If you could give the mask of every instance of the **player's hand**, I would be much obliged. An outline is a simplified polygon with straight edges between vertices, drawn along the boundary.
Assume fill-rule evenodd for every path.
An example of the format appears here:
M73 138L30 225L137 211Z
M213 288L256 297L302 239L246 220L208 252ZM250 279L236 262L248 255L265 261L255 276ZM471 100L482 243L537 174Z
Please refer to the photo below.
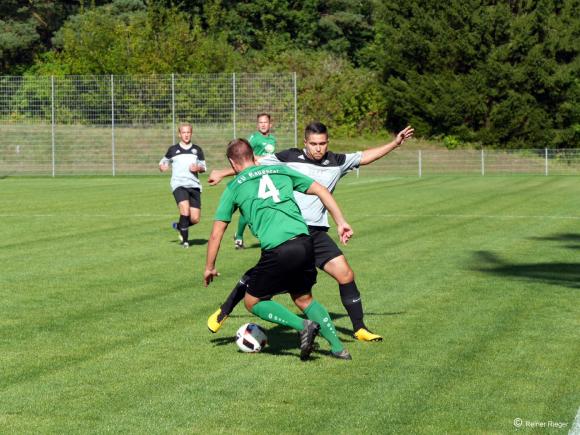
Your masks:
M407 127L398 133L395 140L397 144L397 146L400 146L404 141L408 139L414 135L414 130L411 126L407 126Z
M345 223L338 225L337 224L337 229L340 240L342 244L346 245L350 239L353 235L353 231L349 224L345 222Z
M167 171L169 169L169 165L167 164L160 164L159 167L160 171L163 172Z
M219 170L212 170L209 175L208 180L209 185L213 186L218 184L223 178L223 176Z
M204 284L206 288L213 280L215 276L216 277L220 275L215 268L211 269L206 268L204 274Z
M200 167L200 166L194 163L193 163L189 166L189 170L192 172L199 172L201 168Z

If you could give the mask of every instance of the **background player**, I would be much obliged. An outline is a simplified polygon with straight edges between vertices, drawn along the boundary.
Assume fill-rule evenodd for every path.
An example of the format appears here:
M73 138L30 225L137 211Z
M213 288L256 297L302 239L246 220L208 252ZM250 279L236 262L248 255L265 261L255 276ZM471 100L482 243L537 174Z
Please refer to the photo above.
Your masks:
M208 245L204 279L206 287L218 274L215 265L221 241L233 214L238 207L242 215L246 216L253 232L260 241L262 250L260 260L248 274L244 299L247 310L266 321L290 327L300 331L301 360L307 359L312 350L314 339L320 328L321 335L331 344L331 355L341 359L351 359L338 337L334 326L326 309L312 298L311 289L316 280L316 271L312 241L293 194L294 190L317 196L328 209L336 223L341 242L346 243L352 235L352 230L344 219L338 206L328 190L310 178L282 165L265 167L255 166L254 157L249 143L243 139L235 139L228 145L227 156L237 177L229 184L220 199ZM271 299L275 294L289 292L296 305L305 313L309 320L304 320Z
M270 114L263 112L257 115L257 131L253 133L249 136L248 140L254 152L254 156L258 158L258 162L261 157L273 154L275 152L277 141L275 137L271 132L272 122ZM234 245L236 249L240 249L244 248L243 236L247 223L244 217L240 215L237 230L234 236Z
M199 223L201 215L201 184L197 174L206 171L206 165L202 149L197 145L191 143L192 129L191 124L184 123L179 125L178 131L180 142L169 147L165 155L159 162L159 168L161 172L166 172L171 164L172 174L170 183L179 211L179 221L173 223L173 228L177 230L183 247L189 247L189 226Z
M349 171L360 166L369 164L381 158L399 146L415 132L412 128L408 127L398 133L393 141L384 145L360 152L345 154L336 154L328 150L329 139L326 126L319 122L313 122L305 128L304 149L292 148L262 159L261 164L266 165L283 163L314 179L332 192L341 178ZM381 341L383 337L370 331L365 324L361 295L356 283L354 273L340 249L327 233L329 226L325 207L317 198L296 192L295 197L307 224L314 241L314 248L317 266L333 277L338 283L341 301L351 320L355 338L362 341ZM217 332L234 307L244 296L244 290L247 277L243 276L222 306L208 318L208 327L213 333ZM232 170L213 170L208 180L211 185L217 184L224 176L232 175Z

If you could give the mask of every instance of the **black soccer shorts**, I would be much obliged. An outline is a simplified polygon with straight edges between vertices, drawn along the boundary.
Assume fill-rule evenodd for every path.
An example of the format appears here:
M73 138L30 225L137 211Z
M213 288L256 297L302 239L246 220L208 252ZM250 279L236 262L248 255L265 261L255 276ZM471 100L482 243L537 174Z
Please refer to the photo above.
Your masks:
M257 264L248 271L249 278L247 282L247 293L262 300L271 299L274 295L287 292L292 294L299 295L310 293L312 288L316 281L317 272L314 261L313 243L311 237L306 235L301 235L269 250L262 250L261 256Z
M201 192L199 188L195 188L177 187L173 192L174 197L177 204L185 200L189 201L190 208L194 208L201 209Z
M328 234L328 227L308 226L309 232L313 240L314 248L315 262L316 266L322 270L326 263L331 260L344 254Z

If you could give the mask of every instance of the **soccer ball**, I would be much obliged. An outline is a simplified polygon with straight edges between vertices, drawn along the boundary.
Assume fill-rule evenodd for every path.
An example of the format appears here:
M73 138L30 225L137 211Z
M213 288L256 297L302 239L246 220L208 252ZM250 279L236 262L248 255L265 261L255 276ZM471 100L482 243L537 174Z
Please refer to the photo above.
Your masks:
M246 323L239 328L236 333L236 343L241 351L251 353L259 352L267 345L267 337L264 330L258 325L254 323Z

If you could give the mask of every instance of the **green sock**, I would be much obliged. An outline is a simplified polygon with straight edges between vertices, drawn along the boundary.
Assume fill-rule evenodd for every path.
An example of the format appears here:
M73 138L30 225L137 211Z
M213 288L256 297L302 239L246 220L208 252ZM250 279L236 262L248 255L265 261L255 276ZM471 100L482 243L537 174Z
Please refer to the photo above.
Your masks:
M303 330L305 320L293 313L283 306L272 300L258 302L258 303L253 306L252 313L266 321L290 327L299 331Z
M235 235L235 239L238 240L243 240L243 236L245 229L247 225L246 219L241 215L240 214L239 218L237 230Z
M321 304L314 300L304 311L304 312L309 319L316 322L321 325L320 334L330 343L332 352L341 352L344 348L340 340L337 335L336 330L328 312Z

